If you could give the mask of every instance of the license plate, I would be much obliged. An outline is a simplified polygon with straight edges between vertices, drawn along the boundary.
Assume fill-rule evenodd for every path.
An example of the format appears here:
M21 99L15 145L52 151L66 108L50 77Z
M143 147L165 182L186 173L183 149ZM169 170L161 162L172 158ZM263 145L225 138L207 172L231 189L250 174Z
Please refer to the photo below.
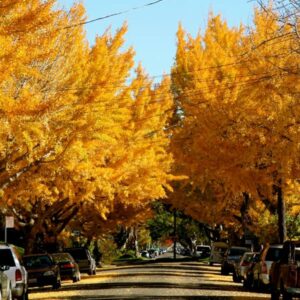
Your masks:
M33 279L29 279L28 282L31 283L36 283L37 281L37 279L35 278L31 278Z

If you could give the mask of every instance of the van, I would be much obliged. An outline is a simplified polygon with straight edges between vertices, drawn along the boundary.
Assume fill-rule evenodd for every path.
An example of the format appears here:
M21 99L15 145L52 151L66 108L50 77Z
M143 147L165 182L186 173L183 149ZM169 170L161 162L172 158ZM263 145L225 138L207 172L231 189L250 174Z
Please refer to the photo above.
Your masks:
M88 273L90 275L96 274L96 263L90 252L87 248L83 247L77 247L73 248L68 248L64 249L64 252L71 254L71 255L79 266L80 272L84 273Z
M211 251L210 255L209 262L211 266L215 263L222 264L223 262L225 253L229 246L227 243L223 242L213 242L212 244Z

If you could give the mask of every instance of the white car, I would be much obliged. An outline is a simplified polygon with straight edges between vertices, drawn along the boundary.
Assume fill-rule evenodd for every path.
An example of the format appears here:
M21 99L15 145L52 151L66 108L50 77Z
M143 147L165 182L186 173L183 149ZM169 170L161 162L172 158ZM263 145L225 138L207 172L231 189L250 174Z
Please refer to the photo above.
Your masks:
M12 300L12 296L11 283L9 279L4 273L4 271L8 270L10 268L7 266L1 266L0 269L0 300Z
M17 299L24 300L28 300L28 273L25 268L21 263L21 259L17 251L14 246L7 244L0 244L0 266L10 266L4 273L9 279L11 283L12 297Z

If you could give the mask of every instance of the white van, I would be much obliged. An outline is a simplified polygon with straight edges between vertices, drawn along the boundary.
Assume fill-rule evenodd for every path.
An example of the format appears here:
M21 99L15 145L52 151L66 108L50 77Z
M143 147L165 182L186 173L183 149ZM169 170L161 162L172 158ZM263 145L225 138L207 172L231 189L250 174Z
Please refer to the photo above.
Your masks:
M212 245L209 262L210 262L210 265L212 265L215 263L222 264L224 257L224 255L229 246L227 243L223 242L213 242Z

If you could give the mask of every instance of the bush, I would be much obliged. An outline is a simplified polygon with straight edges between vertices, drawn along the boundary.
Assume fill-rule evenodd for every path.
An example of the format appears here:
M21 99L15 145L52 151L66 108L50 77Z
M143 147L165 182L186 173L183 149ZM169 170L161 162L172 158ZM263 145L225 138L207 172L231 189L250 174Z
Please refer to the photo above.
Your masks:
M105 264L110 264L120 256L121 254L120 250L117 249L117 246L111 237L107 237L103 239L101 239L100 246L100 250L102 254L101 262Z

